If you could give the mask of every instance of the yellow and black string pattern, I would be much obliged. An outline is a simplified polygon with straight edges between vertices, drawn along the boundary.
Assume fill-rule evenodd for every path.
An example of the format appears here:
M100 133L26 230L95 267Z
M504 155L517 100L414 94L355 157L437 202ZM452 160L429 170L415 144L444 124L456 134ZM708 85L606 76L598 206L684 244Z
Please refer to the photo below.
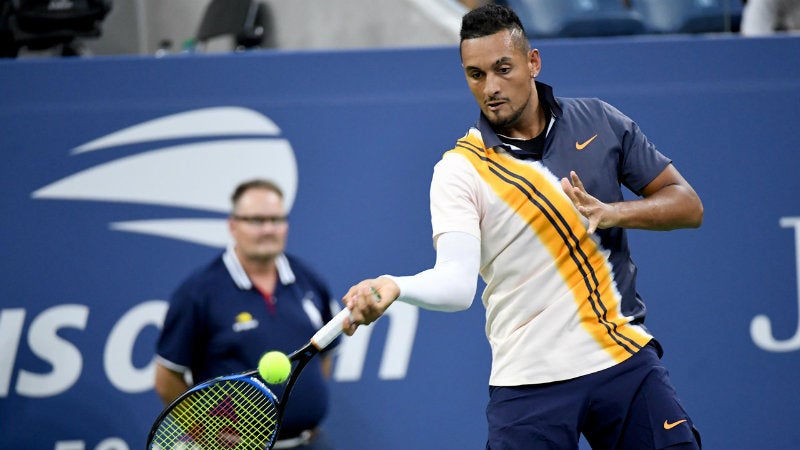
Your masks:
M248 377L235 377L211 382L190 392L174 404L151 435L149 450L249 449L256 450L263 450L272 444L277 426L278 414L274 397L269 390L258 381Z

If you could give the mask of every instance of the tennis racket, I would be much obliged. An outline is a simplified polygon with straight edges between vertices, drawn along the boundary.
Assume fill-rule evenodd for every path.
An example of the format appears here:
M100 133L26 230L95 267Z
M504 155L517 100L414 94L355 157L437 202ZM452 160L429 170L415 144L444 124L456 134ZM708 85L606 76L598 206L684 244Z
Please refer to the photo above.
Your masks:
M150 431L146 448L150 450L181 450L224 449L263 450L272 448L279 430L284 410L291 390L303 369L313 357L335 340L342 332L342 322L351 313L346 307L330 321L318 330L306 345L289 355L293 366L280 402L255 370L214 378L191 388L166 407L157 418Z

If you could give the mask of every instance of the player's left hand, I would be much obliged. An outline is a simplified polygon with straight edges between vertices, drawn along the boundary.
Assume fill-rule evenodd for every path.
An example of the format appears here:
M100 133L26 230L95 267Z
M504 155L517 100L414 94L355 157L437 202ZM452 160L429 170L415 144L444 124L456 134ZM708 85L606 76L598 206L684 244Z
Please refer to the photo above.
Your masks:
M580 213L589 220L589 225L586 231L590 234L595 232L598 228L603 229L615 226L617 222L617 215L616 210L612 205L602 202L588 193L576 172L570 171L570 179L565 177L561 179L562 188Z

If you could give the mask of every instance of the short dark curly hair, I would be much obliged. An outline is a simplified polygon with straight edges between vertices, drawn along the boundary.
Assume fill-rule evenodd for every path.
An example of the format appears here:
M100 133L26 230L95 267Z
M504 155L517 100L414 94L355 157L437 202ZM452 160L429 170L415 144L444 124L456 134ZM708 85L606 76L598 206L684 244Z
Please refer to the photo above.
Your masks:
M492 35L504 30L508 30L511 34L515 47L526 54L531 48L523 26L517 14L510 8L502 5L492 4L487 5L474 9L465 14L462 19L462 25L460 33L460 39L459 50L465 40L480 38L486 36Z
M460 41L487 36L494 34L505 29L511 31L518 29L525 36L524 28L517 14L510 8L502 5L492 4L488 4L481 7L471 10L463 16L460 34Z

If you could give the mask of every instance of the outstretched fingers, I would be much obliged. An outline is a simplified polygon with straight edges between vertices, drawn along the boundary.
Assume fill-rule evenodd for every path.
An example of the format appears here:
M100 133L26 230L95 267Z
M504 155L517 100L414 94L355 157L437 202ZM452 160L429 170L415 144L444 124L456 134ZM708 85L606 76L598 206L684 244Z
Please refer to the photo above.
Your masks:
M569 178L565 177L561 179L562 188L566 194L580 213L589 220L587 231L590 234L594 233L601 221L602 213L601 202L589 194L586 190L581 180L575 171L570 171Z

